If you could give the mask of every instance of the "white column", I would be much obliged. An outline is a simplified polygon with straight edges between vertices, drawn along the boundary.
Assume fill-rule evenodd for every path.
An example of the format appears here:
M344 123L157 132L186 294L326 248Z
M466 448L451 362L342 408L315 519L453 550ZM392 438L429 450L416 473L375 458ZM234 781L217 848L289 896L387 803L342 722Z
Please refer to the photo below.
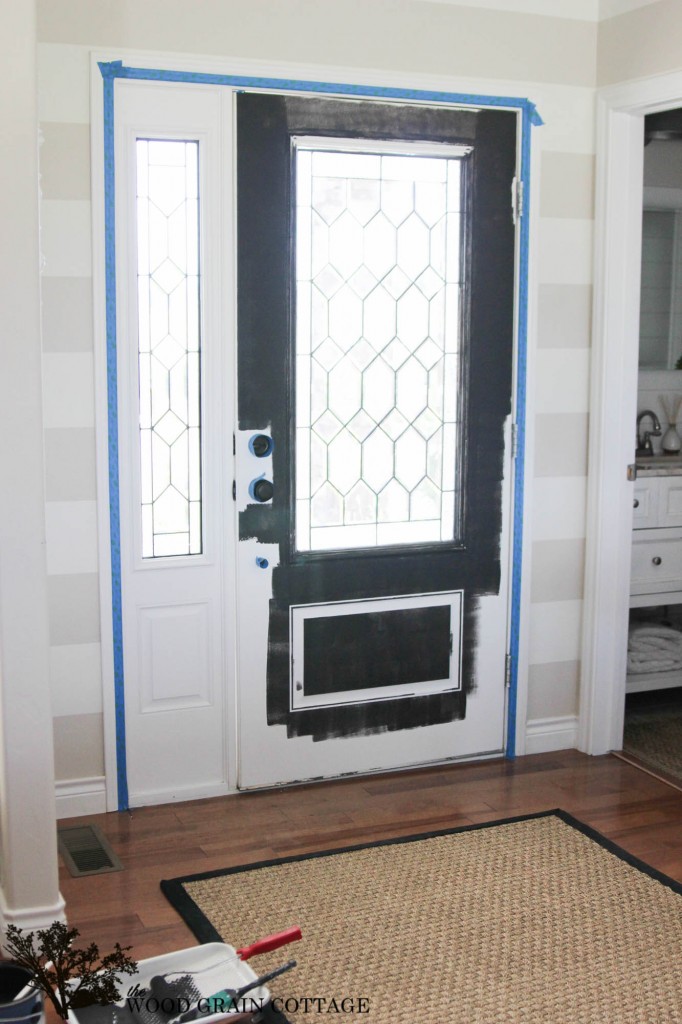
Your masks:
M13 922L21 927L41 927L62 916L64 905L58 887L52 724L48 674L48 622L45 554L41 366L36 51L36 0L0 0L0 127L2 146L0 169L0 929Z

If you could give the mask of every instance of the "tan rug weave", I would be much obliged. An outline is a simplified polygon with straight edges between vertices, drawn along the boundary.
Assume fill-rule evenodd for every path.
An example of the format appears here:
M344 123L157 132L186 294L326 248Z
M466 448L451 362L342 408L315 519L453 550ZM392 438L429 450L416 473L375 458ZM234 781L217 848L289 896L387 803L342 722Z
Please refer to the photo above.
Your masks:
M297 923L303 930L303 941L251 961L259 973L295 957L299 967L271 983L272 993L285 1001L284 1012L295 1022L340 1019L382 1024L671 1024L682 1022L682 887L625 860L563 811L546 815L405 841L275 863L254 869L248 867L194 880L180 879L162 883L163 890L202 941L222 939L236 947ZM302 1008L307 997L368 999L369 1013L321 1013Z
M672 775L682 782L682 711L672 711L657 713L626 713L623 746L625 752L634 754L648 764Z

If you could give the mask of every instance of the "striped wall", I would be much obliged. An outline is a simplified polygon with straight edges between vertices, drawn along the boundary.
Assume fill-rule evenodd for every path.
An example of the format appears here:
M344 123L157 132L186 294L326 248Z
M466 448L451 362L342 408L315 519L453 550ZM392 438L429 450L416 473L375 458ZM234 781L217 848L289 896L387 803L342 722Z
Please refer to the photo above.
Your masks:
M98 793L103 801L103 758L97 534L90 213L89 103L87 59L80 53L78 82L61 78L59 93L79 95L80 109L71 102L65 104L63 121L57 105L45 103L53 89L46 67L40 64L41 217L43 336L43 409L45 444L47 565L50 635L50 673L54 720L56 780L99 780Z
M532 266L536 286L531 295L530 379L532 511L530 662L528 685L529 750L573 744L577 710L585 522L594 159L593 120L597 25L593 22L415 0L349 1L340 6L324 0L239 0L230 5L204 0L201 18L191 0L105 3L101 0L41 0L39 23L40 117L41 133L45 449L51 660L57 778L68 793L97 791L103 768L95 465L89 161L89 55L91 47L122 47L318 63L444 74L458 80L461 91L526 96L536 103L546 124L532 138L540 154Z
M605 85L679 70L682 65L682 12L679 0L640 0L630 3L625 0L600 0L605 6L605 13L609 15L612 4L619 16L606 18L600 26L598 36L598 85Z

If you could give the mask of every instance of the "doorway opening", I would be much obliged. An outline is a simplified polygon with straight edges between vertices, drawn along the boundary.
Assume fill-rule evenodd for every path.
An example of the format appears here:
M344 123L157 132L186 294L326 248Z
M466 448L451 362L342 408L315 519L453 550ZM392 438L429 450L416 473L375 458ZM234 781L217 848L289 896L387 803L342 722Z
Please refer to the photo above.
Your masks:
M677 429L682 417L682 109L676 108L644 117L644 145L642 251L637 407L636 481L633 508L633 554L631 575L623 755L633 762L682 786L682 578L676 556L682 540L682 443Z
M633 542L634 516L654 515L654 507L636 503L643 479L636 480L635 432L639 405L640 293L642 278L642 215L644 196L644 145L645 117L679 108L682 100L682 74L672 75L605 89L598 95L597 195L591 408L592 416L589 456L588 518L581 696L580 748L595 755L620 750L623 744L630 608L645 593L662 595L667 589L658 576L653 584L638 578L669 567L669 559L657 552L642 553ZM656 529L670 524L640 520L640 525ZM657 433L649 418L641 433Z

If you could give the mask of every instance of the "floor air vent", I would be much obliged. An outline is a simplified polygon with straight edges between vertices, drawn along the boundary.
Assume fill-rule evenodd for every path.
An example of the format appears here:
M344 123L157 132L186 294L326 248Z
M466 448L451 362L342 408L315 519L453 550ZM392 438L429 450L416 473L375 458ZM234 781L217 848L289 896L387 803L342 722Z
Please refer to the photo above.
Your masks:
M57 828L59 851L70 873L75 877L122 870L123 866L113 851L99 828L94 825Z

